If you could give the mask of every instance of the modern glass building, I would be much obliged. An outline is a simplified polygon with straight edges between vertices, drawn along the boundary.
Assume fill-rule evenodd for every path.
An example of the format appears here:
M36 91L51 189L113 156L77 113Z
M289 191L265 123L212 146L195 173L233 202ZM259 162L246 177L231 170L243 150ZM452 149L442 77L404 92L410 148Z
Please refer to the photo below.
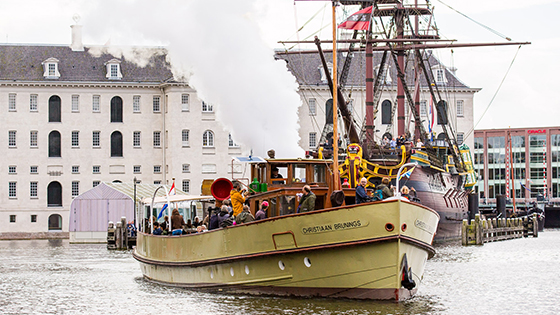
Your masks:
M474 166L479 176L479 181L475 188L479 194L481 202L493 202L498 194L513 198L514 191L518 202L527 202L535 200L540 194L552 202L560 202L560 127L543 127L541 128L518 128L478 130L474 132L474 145L473 152Z

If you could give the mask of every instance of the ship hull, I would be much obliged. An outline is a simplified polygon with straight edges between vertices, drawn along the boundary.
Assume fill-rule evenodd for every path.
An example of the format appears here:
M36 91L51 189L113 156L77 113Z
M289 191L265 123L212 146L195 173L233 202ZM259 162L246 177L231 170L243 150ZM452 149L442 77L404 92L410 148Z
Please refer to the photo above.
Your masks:
M315 211L307 213L283 216L238 226L185 236L154 236L140 233L134 255L139 262L145 278L162 284L191 288L227 291L241 293L307 297L316 296L340 298L404 300L414 295L416 288L410 290L403 288L401 281L404 264L411 268L413 280L419 285L422 278L426 261L435 252L431 246L439 217L435 211L420 205L398 200L380 202Z

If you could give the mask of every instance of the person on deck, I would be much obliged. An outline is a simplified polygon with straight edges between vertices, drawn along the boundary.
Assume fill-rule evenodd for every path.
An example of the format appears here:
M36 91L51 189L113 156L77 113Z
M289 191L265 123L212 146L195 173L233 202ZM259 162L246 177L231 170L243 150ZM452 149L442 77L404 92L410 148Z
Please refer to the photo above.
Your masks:
M185 222L182 215L178 214L180 213L176 207L172 212L171 219L171 227L172 235L182 235L182 230L184 224L185 226Z
M410 194L410 191L408 187L407 186L403 186L401 189L401 196L406 198L410 200L411 198L409 194Z
M314 211L315 207L316 195L312 192L310 187L309 185L305 185L302 189L302 196L300 199L299 203L298 212L305 212Z
M359 204L371 201L371 199L367 194L366 190L367 180L365 177L361 177L360 184L356 187L355 196L355 204Z
M267 201L263 201L261 204L261 209L257 211L256 215L255 216L255 220L261 220L266 218L266 212L268 208L269 205Z
M242 212L244 201L245 203L244 191L241 191L241 185L238 181L233 184L233 188L230 193L231 198L231 202L233 209L233 215L236 216ZM227 205L226 208L227 210Z
M235 223L238 224L248 223L256 220L249 210L249 207L246 205L243 206L243 211L237 216L235 218Z
M218 215L217 218L218 222L218 226L221 227L223 222L229 218L230 218L230 216L228 212L228 207L225 205L224 204L221 208L221 210Z
M155 222L154 225L153 235L162 235L162 230L159 223L157 222Z
M394 195L392 189L392 185L390 188L390 182L389 178L385 177L384 177L381 184L377 186L377 190L381 190L383 197L383 199L385 199Z
M209 208L209 213L210 211L209 217L210 215L208 226L208 230L211 230L219 228L218 214L220 211L220 209L218 208Z

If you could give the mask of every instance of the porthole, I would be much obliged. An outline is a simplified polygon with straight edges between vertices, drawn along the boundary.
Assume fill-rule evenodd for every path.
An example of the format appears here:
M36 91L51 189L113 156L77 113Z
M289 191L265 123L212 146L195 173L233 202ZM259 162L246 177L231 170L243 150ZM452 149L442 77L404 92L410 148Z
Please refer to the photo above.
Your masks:
M388 223L385 225L385 229L390 232L394 230L394 225L392 223Z
M210 276L212 280L214 277L213 271L211 271Z
M407 224L405 223L403 223L401 227L401 229L404 233L405 232L407 228Z
M250 272L250 271L248 266L246 264L245 268L245 272L248 276Z
M233 278L234 275L234 270L232 266L230 269L230 273Z
M306 267L311 267L311 263L309 258L307 257L304 258L304 263Z
M278 265L281 270L285 270L285 266L283 262L280 260L278 263Z

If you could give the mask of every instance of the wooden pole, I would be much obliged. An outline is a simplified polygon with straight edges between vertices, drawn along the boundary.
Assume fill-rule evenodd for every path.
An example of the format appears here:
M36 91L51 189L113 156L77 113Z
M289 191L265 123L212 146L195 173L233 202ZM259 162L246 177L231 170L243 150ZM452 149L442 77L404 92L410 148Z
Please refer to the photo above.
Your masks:
M337 98L338 94L337 79L337 51L336 40L337 36L336 9L336 2L333 0L332 3L332 19L333 41L333 67L332 71L333 83L333 146L333 163L334 168L333 173L334 183L333 190L340 190L340 179L338 169L338 126L337 117L338 113Z

